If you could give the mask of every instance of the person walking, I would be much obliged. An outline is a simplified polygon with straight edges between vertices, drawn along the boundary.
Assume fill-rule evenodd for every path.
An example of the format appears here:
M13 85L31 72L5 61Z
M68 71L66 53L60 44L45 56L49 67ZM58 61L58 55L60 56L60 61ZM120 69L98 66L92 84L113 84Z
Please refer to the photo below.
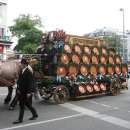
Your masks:
M32 117L28 119L32 120L36 119L38 116L38 115L34 107L33 108L29 100L27 99L32 96L32 92L33 80L33 76L31 72L28 68L28 63L27 59L22 59L21 62L21 68L22 70L19 76L19 78L17 82L17 93L19 93L18 99L19 101L20 110L19 115L17 120L12 123L14 124L18 124L23 122L23 119L25 106L31 111L32 115Z

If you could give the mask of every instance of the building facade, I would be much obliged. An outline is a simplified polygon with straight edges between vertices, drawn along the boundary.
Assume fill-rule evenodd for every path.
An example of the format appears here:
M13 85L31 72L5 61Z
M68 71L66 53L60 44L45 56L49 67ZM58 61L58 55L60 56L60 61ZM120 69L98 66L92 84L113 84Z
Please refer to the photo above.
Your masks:
M0 60L6 60L8 56L8 50L10 50L11 44L12 46L11 38L9 35L8 37L6 31L7 33L7 0L0 0Z
M130 32L127 33L127 38L128 50L128 60L130 63Z

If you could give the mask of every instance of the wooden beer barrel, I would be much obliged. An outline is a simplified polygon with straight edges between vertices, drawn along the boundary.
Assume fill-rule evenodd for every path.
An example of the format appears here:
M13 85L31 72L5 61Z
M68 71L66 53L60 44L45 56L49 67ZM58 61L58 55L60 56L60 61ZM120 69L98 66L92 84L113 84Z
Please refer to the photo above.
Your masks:
M71 44L67 43L65 43L64 48L65 51L69 53L72 52L72 48Z
M102 75L106 75L107 69L105 64L100 64L98 65L99 71L99 73Z
M82 53L82 59L83 63L89 64L90 62L90 55L86 53Z
M121 68L120 64L116 64L115 66L115 70L116 74L121 74Z
M114 65L112 64L108 64L107 66L107 70L109 75L113 75L114 73Z
M104 83L100 83L100 87L102 91L106 91L106 84Z
M75 77L78 73L78 65L74 63L70 63L68 69L69 75L74 75Z
M90 68L90 74L94 76L96 76L98 73L98 68L96 64L90 64L89 70Z
M71 52L71 56L72 62L74 62L78 64L79 64L81 60L80 55L76 52Z
M82 51L82 46L78 44L75 44L74 47L74 51L80 54Z
M119 55L115 55L115 61L117 64L121 64L122 60L121 56Z
M57 75L62 77L66 75L68 71L67 70L67 66L64 64L59 64L57 67L56 73Z
M83 64L80 65L80 71L81 75L85 76L88 75L89 69L87 65L83 63Z
M84 48L84 52L88 53L89 55L91 52L91 47L88 45L86 45L82 48Z
M105 55L109 54L108 53L108 51L107 47L103 46L99 49L101 49L101 53Z
M86 88L87 92L92 94L93 92L93 88L92 84L88 83L86 83Z
M78 88L79 94L85 94L86 92L86 88L85 84L81 83L78 85Z
M106 64L107 64L108 59L106 55L105 54L101 54L99 57L101 63Z
M91 57L91 59L92 63L97 64L99 63L99 58L96 54L92 54Z
M96 92L99 92L101 90L100 85L96 83L93 84L94 92L98 93Z
M60 58L61 62L65 63L63 64L68 64L70 62L70 58L69 53L64 53L60 55L62 56Z
M115 49L111 48L110 47L108 51L109 53L109 54L114 56L116 53Z
M115 63L115 59L113 55L109 55L108 57L108 61L110 64L114 64Z
M121 70L123 74L127 74L128 70L128 68L127 64L123 63L121 65Z
M97 56L100 52L99 46L93 46L92 48L92 52L96 54Z

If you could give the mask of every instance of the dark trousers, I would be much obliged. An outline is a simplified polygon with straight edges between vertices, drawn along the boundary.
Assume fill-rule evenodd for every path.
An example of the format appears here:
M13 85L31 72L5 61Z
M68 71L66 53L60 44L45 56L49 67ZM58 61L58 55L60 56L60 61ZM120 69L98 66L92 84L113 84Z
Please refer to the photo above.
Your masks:
M19 94L17 93L17 89L16 92L15 96L10 104L10 107L14 107L13 108L17 105L19 98ZM30 103L32 106L32 96L28 97L27 99Z
M52 63L49 65L49 75L51 76L55 76L56 75L55 72L56 67L55 69L56 65Z
M20 93L18 98L19 100L20 111L19 115L18 120L21 120L19 121L23 120L24 112L25 106L30 110L33 116L37 115L37 113L34 107L33 108L30 102L27 97L27 93L25 92L21 92L23 93ZM31 97L31 99L32 99L32 98Z

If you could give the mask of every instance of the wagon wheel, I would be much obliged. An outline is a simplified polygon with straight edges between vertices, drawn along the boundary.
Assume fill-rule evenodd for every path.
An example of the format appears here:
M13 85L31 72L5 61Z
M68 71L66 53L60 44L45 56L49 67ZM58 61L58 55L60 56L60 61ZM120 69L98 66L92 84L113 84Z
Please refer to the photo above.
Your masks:
M44 100L49 100L52 96L54 94L51 93L47 94L46 92L45 94L41 96Z
M61 85L57 87L54 91L53 97L56 103L61 104L67 101L69 97L69 91L67 87L62 85Z
M114 94L114 96L119 94L121 89L121 81L117 78L115 79L114 80L112 87L110 91L113 96Z
M112 88L110 91L113 96L115 96L119 94L120 93L120 89L118 87L116 88Z
M43 89L39 89L39 93L42 99L43 98L45 100L49 100L52 96L53 94L51 89L41 88Z

